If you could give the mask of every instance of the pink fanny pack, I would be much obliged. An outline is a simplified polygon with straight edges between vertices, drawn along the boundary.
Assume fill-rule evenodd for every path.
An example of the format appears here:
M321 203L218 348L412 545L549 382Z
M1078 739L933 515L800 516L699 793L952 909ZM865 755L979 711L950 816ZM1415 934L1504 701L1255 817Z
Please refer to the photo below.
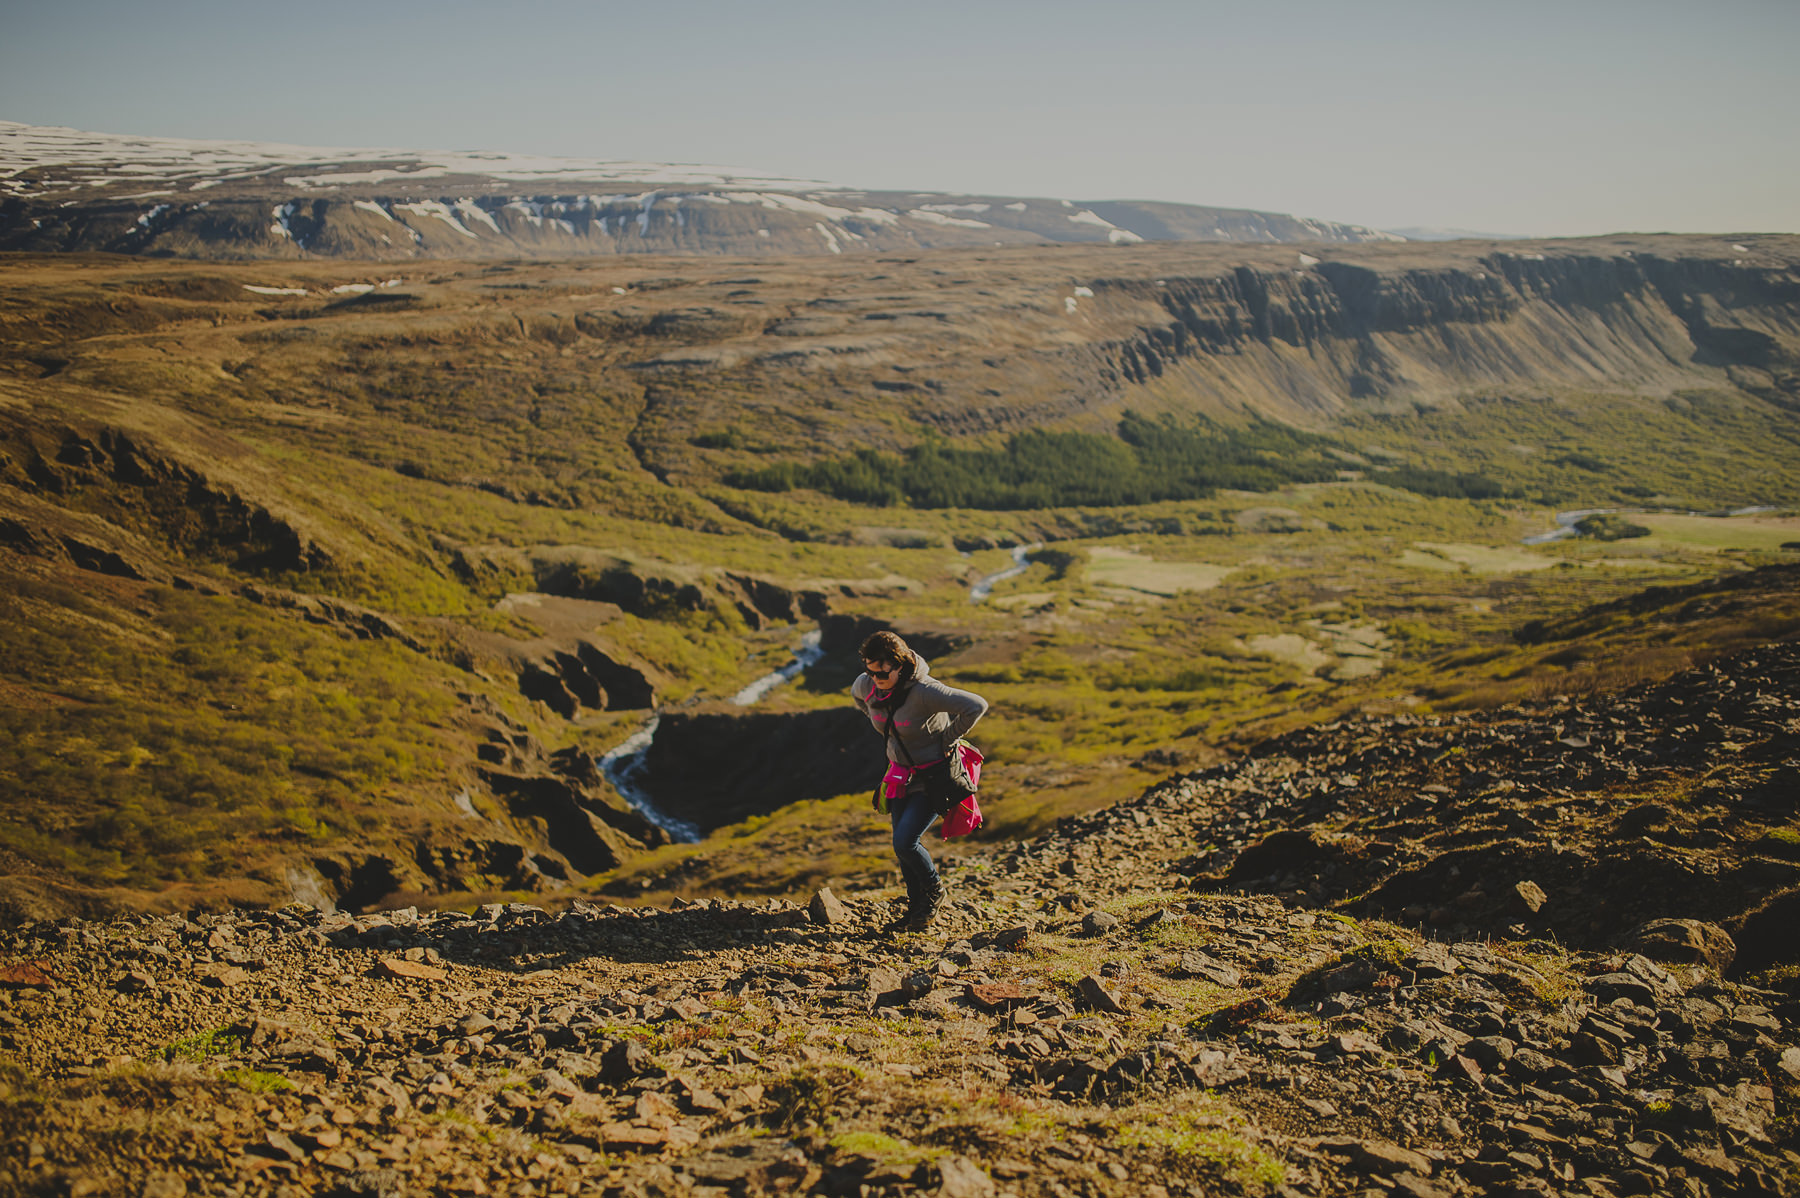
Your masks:
M913 773L912 768L898 763L890 762L887 772L882 781L884 795L891 800L900 798L904 793Z

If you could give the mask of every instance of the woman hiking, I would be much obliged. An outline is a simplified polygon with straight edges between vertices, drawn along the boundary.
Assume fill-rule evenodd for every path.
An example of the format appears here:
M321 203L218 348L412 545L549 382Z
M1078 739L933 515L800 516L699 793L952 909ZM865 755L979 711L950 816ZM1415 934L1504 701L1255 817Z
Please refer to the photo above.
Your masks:
M894 849L907 890L907 911L883 928L883 932L918 931L928 926L941 908L945 891L932 857L920 840L932 824L944 814L923 792L922 784L912 777L914 769L945 759L955 741L969 731L988 709L988 703L978 695L948 686L929 676L927 663L892 631L880 631L865 638L859 649L865 672L852 683L852 698L885 741L889 769L874 801L877 810L887 809L891 819Z

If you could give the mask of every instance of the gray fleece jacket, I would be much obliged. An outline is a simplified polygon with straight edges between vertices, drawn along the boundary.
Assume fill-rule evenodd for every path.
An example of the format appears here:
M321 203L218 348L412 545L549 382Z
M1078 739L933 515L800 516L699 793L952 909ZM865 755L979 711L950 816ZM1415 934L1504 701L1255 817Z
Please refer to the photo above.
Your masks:
M874 682L867 673L860 674L851 687L852 698L884 740L889 761L904 765L909 763L894 741L902 741L914 764L922 766L946 757L949 745L966 734L989 708L986 700L970 692L956 689L930 677L926 660L918 657L914 677L897 709L870 702L875 692ZM894 720L894 736L888 737L888 719L891 712Z

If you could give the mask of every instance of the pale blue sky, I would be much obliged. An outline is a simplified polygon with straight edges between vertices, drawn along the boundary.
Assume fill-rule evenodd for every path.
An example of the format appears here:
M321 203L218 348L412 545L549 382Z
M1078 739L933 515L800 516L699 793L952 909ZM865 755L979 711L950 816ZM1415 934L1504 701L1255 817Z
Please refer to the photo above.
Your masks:
M737 165L863 187L1177 201L1274 210L1385 227L1436 225L1551 236L1618 231L1799 231L1800 0L1604 0L1163 2L1159 0L865 3L554 0L496 3L316 0L312 3L78 0L47 4L0 0L0 119L145 135L522 152Z

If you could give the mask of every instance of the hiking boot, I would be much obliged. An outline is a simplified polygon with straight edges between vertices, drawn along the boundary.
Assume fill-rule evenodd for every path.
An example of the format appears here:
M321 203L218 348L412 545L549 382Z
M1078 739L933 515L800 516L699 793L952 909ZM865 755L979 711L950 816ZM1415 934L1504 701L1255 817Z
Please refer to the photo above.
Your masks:
M917 914L922 927L936 919L946 902L946 892L941 877L934 878L932 888L928 894L923 909Z

